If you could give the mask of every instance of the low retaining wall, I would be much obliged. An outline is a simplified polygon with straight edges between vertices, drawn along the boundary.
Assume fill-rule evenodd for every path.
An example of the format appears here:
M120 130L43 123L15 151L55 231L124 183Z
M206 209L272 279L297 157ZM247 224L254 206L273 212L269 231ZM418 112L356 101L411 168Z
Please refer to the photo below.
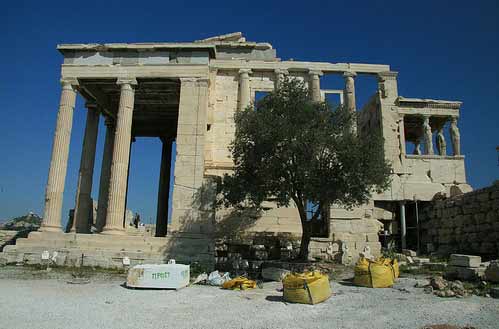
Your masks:
M488 259L499 258L499 181L492 186L471 192L440 200L435 200L421 210L422 246L428 252L437 251L443 254L460 253L480 255Z
M16 235L20 232L17 231L9 230L0 230L0 252L2 251L4 246L12 244L16 243L15 242Z

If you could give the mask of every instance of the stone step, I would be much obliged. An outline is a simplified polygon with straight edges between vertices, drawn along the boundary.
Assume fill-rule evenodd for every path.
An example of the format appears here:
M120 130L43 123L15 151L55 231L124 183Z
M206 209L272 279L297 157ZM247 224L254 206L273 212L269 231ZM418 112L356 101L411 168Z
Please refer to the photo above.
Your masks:
M34 241L44 241L42 242L50 241L52 245L59 246L88 245L101 246L107 244L120 247L133 246L135 247L145 245L149 245L155 247L163 247L168 245L177 243L178 241L187 242L192 245L213 244L212 239L203 236L199 237L200 236L179 235L181 236L174 235L166 237L155 237L133 236L122 235L86 234L60 233L52 232L31 232L28 239L20 240L23 244L25 240Z
M449 266L454 266L476 268L480 267L481 261L481 257L479 256L468 255L458 254L452 254L450 255Z
M214 250L212 245L205 243L199 243L195 244L189 243L169 244L157 246L153 246L143 243L129 244L124 246L123 244L116 242L69 243L65 243L60 241L35 241L28 239L24 239L14 246L8 246L6 251L9 251L14 248L18 250L36 250L40 251L49 250L67 250L96 251L116 252L114 253L125 252L132 252L158 254L164 254L166 250L175 251L179 252L183 254L194 255L200 252L209 252Z

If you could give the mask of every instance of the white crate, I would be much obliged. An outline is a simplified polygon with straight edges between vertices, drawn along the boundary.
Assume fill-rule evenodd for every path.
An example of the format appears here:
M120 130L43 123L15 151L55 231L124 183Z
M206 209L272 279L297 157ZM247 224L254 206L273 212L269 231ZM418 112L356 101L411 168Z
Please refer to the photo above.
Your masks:
M185 287L189 284L190 276L190 266L181 264L145 264L141 265L137 265L129 269L127 279L127 286L137 288L152 288L175 289L179 289Z

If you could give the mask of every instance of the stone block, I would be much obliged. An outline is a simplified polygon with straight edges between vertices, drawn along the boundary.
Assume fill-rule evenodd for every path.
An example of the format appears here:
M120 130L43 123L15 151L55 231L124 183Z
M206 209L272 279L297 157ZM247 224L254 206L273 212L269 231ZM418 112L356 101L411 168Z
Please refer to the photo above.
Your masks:
M417 255L416 251L408 249L402 249L402 254L404 254L406 256L416 257Z
M414 263L419 264L417 265L421 265L425 264L430 263L430 259L428 258L416 257L412 257L414 261Z
M445 263L434 262L431 262L423 264L423 268L424 267L432 271L438 271L443 272L446 270L447 266L447 264Z
M478 268L480 266L481 262L481 257L479 256L468 255L458 254L451 254L449 262L449 265L455 267L455 266L462 267Z
M467 281L479 280L483 278L485 274L485 268L481 267L477 267L473 268L469 267L453 266L447 266L444 276L445 278L453 280L456 279Z

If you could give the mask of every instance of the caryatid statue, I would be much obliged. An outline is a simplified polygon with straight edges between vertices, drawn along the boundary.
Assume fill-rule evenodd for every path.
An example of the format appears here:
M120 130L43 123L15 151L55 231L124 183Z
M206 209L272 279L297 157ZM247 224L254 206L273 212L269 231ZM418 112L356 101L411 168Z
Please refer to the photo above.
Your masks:
M457 126L457 117L452 117L450 127L450 135L453 148L453 154L454 156L461 155L460 148L460 134L459 129Z
M418 139L414 141L414 148L413 155L421 155L420 140Z
M431 128L429 122L429 116L425 116L424 118L423 125L423 132L425 147L426 154L431 155L435 154L434 153L433 148L432 133Z
M446 155L446 143L445 138L443 134L443 125L439 127L438 130L436 138L436 144L439 155L444 156Z

